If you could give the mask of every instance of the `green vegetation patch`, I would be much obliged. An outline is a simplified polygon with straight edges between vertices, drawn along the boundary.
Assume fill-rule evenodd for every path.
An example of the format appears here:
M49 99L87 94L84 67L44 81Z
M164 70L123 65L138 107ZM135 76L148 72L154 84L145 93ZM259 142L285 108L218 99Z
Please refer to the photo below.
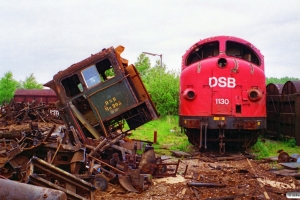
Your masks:
M278 151L281 150L282 150L289 154L289 155L294 154L300 154L300 149L297 145L296 147L296 143L295 139L283 139L279 141L275 141L262 138L259 138L258 142L252 147L250 149L251 152L257 155L257 158L260 159L273 156L278 156Z
M140 127L133 131L132 135L130 135L130 138L134 139L150 141L153 142L154 140L154 132L157 131L157 143L152 145L156 152L162 154L168 154L170 150L178 150L182 151L189 152L192 146L188 141L188 139L184 133L181 133L181 129L178 125L178 116L169 115L156 120L152 121Z

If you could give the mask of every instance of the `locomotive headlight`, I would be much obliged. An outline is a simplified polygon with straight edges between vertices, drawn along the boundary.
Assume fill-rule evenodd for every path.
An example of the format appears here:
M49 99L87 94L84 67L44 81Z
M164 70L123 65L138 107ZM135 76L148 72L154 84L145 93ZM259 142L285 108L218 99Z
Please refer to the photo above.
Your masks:
M189 88L187 89L183 92L183 97L187 100L191 100L195 99L196 95L195 91L194 90L194 89Z
M217 63L218 67L223 68L225 68L227 65L227 60L225 58L221 58L219 59L218 59Z
M262 97L262 92L258 89L250 89L248 92L248 98L252 101L259 101Z

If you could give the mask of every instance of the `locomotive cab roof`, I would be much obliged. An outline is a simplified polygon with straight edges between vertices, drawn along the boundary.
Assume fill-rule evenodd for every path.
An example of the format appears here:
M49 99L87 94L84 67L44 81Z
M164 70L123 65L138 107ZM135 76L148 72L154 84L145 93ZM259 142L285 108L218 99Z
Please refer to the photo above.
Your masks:
M104 72L114 67L116 72L120 73L124 71L124 67L128 66L128 60L124 59L119 55L126 49L122 46L115 47L117 48L112 47L103 49L99 53L93 54L89 57L79 62L72 65L64 70L60 71L54 75L52 80L44 84L44 86L48 87L54 90L63 103L65 98L72 97L80 93L84 86L92 86L90 83L90 85L86 82L82 80L81 76L84 76L84 70L89 67L95 64L95 69L98 70L99 74L102 74L102 79L106 79L109 78ZM64 86L66 97L64 97L64 93L59 92L62 85ZM89 77L90 80L96 81L95 77ZM72 87L76 85L80 84L82 83L84 84L77 87ZM89 72L90 76L91 75L96 73ZM72 83L72 86L67 86ZM88 74L88 72L85 73Z
M215 36L217 37L212 37L201 40L196 43L189 48L182 58L182 71L186 67L192 64L208 58L215 57L222 57L226 56L241 59L249 62L258 66L264 70L264 65L263 56L257 48L249 42L243 39L235 37L229 36Z

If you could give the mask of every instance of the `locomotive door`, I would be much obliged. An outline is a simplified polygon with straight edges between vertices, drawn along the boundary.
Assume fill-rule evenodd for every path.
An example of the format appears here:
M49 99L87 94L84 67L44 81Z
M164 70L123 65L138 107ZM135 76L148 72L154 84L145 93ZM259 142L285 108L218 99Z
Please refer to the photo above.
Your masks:
M227 80L227 78L224 77L216 78L213 77L213 80L210 81L210 85L212 89L212 114L215 115L232 115L232 110L231 106L232 102L231 103L232 90L230 83L230 76ZM229 79L229 81L227 81L228 79Z

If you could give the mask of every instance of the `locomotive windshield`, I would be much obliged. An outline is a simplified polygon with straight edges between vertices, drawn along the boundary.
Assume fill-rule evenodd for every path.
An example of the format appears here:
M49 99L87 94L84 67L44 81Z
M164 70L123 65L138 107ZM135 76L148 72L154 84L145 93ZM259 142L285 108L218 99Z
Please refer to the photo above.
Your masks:
M216 42L207 43L194 49L194 51L187 57L186 64L187 66L204 59L211 57L218 56L219 54L219 43L218 41L214 41Z
M256 65L260 65L260 60L256 54L249 46L239 43L231 41L227 41L226 44L226 55L235 57L240 58L244 60L248 61Z

